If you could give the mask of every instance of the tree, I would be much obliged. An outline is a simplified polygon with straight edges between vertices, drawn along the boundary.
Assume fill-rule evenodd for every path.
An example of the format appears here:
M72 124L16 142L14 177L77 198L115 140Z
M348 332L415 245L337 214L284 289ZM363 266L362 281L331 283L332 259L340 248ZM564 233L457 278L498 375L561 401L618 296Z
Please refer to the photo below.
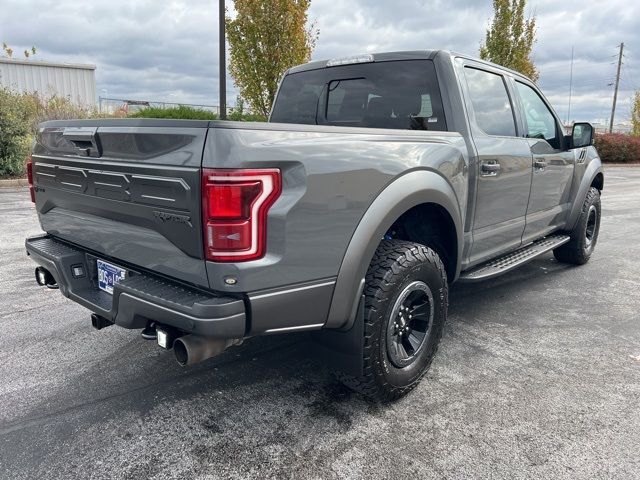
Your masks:
M635 92L632 107L631 117L632 127L632 135L640 137L640 90Z
M240 91L241 98L245 99L254 112L263 115L269 115L276 92L279 80L286 70L296 65L309 61L319 33L314 23L308 26L308 10L311 0L235 0L236 19L225 17L230 54L229 71Z
M31 46L33 47L29 50L25 49L24 51L24 55L27 60L31 55L36 55L37 51L35 46Z
M531 57L531 52L536 39L536 16L525 19L524 12L527 0L493 0L494 17L489 28L486 33L486 38L480 49L480 57L484 59L517 71L535 81L540 77Z
M13 49L8 46L4 41L2 44L2 48L8 58L12 58L13 53Z
M3 42L2 45L2 49L8 58L12 58L14 50L5 42ZM31 46L33 47L29 50L24 50L24 55L27 60L31 55L35 55L37 52L37 50L35 46Z

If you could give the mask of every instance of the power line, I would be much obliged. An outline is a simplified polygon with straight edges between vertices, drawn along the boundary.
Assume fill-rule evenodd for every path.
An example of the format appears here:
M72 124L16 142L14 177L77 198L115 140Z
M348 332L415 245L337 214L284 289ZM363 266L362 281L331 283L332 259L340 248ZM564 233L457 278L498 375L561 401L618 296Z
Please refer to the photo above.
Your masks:
M622 72L624 79L625 77L628 83L629 83L633 90L639 90L638 85L634 80L632 72L625 66L627 65L623 63Z
M605 85L613 85L614 81L615 81L615 77L603 77L605 78L593 79L588 79L576 81L573 82L574 86L581 86L596 85L600 84Z
M623 63L623 69L626 73L630 79L634 90L640 90L640 83L637 82L633 74L633 71L628 68L626 64ZM633 55L633 51L630 52L627 48L625 55L626 58L631 58L632 60Z
M559 70L568 70L569 68L564 60L556 60L546 63L540 64L540 70L544 72ZM587 63L591 65L604 63L610 61L610 57L593 59L591 58L578 57L575 61L576 64L583 63ZM618 56L616 53L612 58Z
M621 90L626 91L632 91L636 90L631 82L625 74L624 70L622 71L621 80Z

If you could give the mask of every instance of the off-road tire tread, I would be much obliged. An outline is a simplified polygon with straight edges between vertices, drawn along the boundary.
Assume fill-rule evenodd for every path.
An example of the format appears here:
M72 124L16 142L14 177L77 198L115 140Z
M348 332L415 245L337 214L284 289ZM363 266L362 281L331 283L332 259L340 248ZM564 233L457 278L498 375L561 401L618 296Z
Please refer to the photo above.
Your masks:
M420 244L401 240L383 240L375 253L366 275L364 293L365 297L364 314L364 367L362 376L356 377L338 372L336 374L339 380L350 388L373 400L383 402L391 402L405 395L417 385L428 370L437 350L444 326L448 304L448 288L444 287L444 321L438 324L434 332L436 336L432 346L427 365L411 383L403 387L391 386L376 369L374 363L378 344L373 340L375 329L380 328L377 324L377 300L389 296L389 292L394 288L393 281L401 275L404 267L416 262L429 263L439 272L444 286L448 286L446 270L438 254L430 248Z
M587 254L584 248L584 232L586 225L589 210L591 206L600 202L600 193L598 189L591 187L587 194L582 206L580 216L573 230L569 232L571 239L566 243L553 251L554 256L559 262L577 265L583 265L587 263L591 256L593 249ZM599 206L598 213L600 214L601 210Z

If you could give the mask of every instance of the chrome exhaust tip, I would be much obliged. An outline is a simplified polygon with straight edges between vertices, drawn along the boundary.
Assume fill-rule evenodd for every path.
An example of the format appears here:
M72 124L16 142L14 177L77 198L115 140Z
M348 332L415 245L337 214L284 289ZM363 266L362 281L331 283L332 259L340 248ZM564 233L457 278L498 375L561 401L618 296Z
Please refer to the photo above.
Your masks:
M45 286L53 289L58 288L57 282L53 276L50 271L48 271L45 267L40 266L35 269L35 274L36 282L41 286Z
M222 353L230 346L239 343L235 340L220 339L205 337L191 334L177 338L173 343L173 348L177 362L182 366L190 366L218 355Z

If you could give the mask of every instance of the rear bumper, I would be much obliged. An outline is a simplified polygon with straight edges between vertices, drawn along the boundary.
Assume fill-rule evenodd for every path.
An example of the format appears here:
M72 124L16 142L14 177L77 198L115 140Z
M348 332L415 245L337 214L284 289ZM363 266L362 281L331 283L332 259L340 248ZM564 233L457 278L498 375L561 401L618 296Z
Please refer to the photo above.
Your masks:
M196 289L163 278L129 270L130 275L114 287L113 296L99 289L97 283L96 255L51 237L45 235L27 239L25 243L27 254L39 265L49 270L56 280L62 294L120 326L131 329L144 328L149 320L174 327L185 332L204 336L222 338L243 338L247 333L247 324L245 302L242 298L221 295ZM84 276L74 277L73 268L82 265Z

